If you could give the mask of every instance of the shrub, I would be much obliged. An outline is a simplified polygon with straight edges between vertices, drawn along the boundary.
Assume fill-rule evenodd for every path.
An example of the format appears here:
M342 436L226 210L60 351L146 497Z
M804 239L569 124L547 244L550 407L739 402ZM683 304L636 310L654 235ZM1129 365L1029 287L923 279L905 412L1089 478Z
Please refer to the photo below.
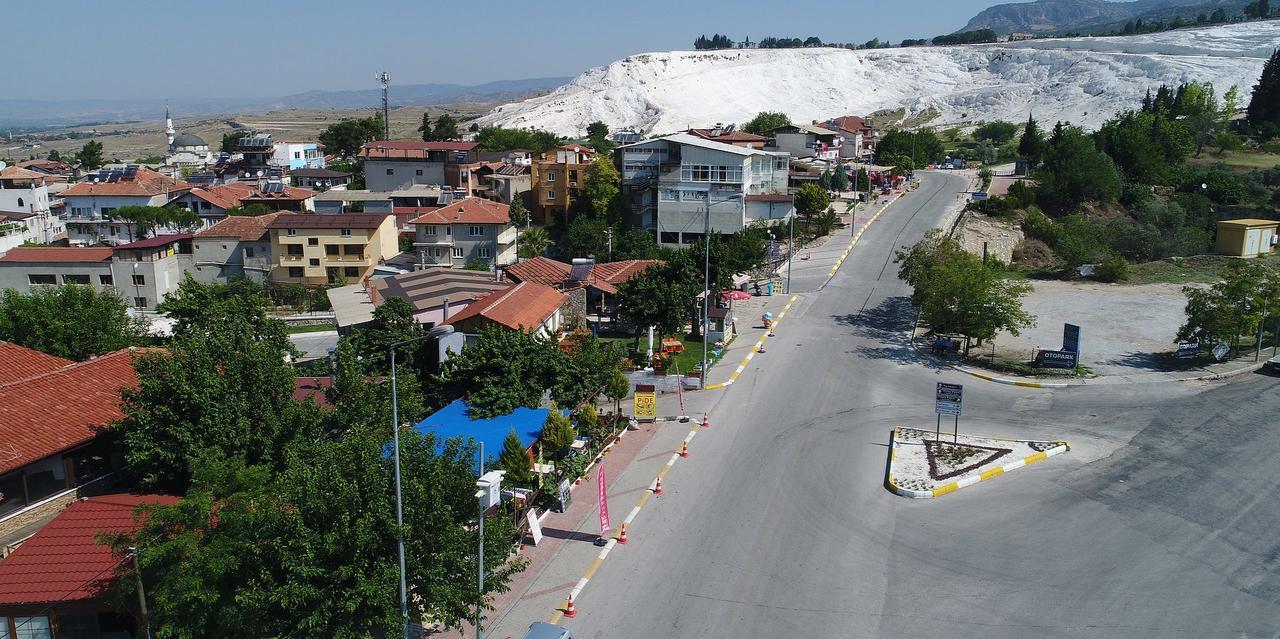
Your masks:
M1037 209L1030 209L1024 217L1021 226L1026 237L1041 241L1050 246L1054 246L1057 242L1058 234L1054 222Z
M557 458L571 446L576 437L574 429L568 418L556 409L552 409L548 414L540 439L542 440L546 452Z
M1111 254L1102 261L1094 270L1094 278L1100 281L1111 283L1124 281L1128 279L1128 263L1122 256L1115 254Z

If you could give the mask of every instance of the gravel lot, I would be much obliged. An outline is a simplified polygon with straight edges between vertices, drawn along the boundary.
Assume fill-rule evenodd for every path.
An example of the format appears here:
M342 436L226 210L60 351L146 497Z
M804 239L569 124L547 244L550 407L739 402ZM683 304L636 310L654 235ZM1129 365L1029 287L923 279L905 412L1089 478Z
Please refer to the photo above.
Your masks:
M1030 361L1036 348L1057 349L1061 347L1063 322L1081 325L1081 361L1099 375L1119 375L1158 370L1152 354L1172 350L1176 333L1184 320L1185 299L1180 285L1162 284L1127 286L1094 283L1034 282L1035 290L1024 299L1024 308L1037 318L1037 325L1016 337L1003 333L996 340L996 357ZM990 352L989 346L979 351Z

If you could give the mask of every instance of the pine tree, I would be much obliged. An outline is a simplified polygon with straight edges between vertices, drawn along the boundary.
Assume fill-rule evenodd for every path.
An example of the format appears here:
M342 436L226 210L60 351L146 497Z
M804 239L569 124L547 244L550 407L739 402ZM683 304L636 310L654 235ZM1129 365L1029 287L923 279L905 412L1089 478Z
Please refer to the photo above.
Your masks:
M837 168L833 173L831 183L833 189L837 191L842 192L849 190L850 182L848 175L842 168Z
M506 471L504 481L512 485L521 486L527 485L532 481L531 464L526 448L512 428L504 440L503 449L500 454L497 463L498 469Z
M540 437L547 451L551 453L553 457L557 457L571 446L576 437L576 433L568 417L556 409L549 411Z
M832 187L831 174L829 170L825 169L820 173L818 184L825 190L830 191Z
M1280 125L1280 49L1276 49L1265 65L1258 83L1254 86L1251 99L1246 111L1249 124L1255 127L1261 127L1268 124Z
M424 112L422 118L420 127L417 130L421 133L422 141L429 141L433 139L434 130L432 121L428 113Z
M1028 120L1018 146L1018 153L1027 160L1028 168L1033 168L1039 164L1043 151L1044 144L1042 135L1039 130L1036 122L1032 116L1029 116Z

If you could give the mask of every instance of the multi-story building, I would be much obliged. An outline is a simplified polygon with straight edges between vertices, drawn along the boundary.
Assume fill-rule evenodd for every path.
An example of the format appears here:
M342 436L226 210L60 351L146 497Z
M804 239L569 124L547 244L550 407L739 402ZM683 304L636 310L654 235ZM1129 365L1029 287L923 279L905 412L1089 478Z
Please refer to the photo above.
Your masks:
M342 281L355 282L371 275L375 267L398 254L398 236L393 215L347 214L329 215L282 213L269 224L272 262L271 280L275 282L319 285Z
M745 148L764 149L768 142L768 137L737 130L734 125L724 125L717 123L715 127L707 129L689 129L687 133L706 139L744 147Z
M700 239L708 222L712 233L733 234L753 223L787 218L795 212L791 197L787 193L789 154L785 152L760 150L712 141L684 132L621 147L616 151L621 167L623 192L631 199L634 225L654 232L660 245L677 246Z
M324 190L339 189L345 189L352 179L352 174L324 168L302 168L289 171L289 177L294 186Z
M112 212L124 206L165 206L190 191L192 187L187 182L165 176L149 169L130 165L121 170L101 170L95 175L89 175L60 194L65 204L65 219L68 237L73 244L86 245L127 243L136 238L134 224L113 218ZM161 227L154 230L160 234L174 233L178 230Z
M273 144L274 151L272 161L274 165L291 170L298 169L325 169L325 157L321 146L316 142L294 141L280 141Z
M46 183L46 176L39 172L18 167L8 167L0 170L0 253L25 242L48 244L66 238L66 228L59 216L64 201L50 197Z
M409 222L416 228L414 246L419 265L463 267L467 262L482 261L490 264L506 265L516 262L516 230L509 221L509 205L479 198L468 198L436 207L424 207L417 210L419 214Z
M533 219L548 225L560 221L568 224L570 212L579 191L584 186L595 158L595 151L583 145L563 145L544 152L532 161L530 174L532 198L531 212Z
M143 311L151 310L168 295L176 290L185 272L193 271L192 238L190 234L163 235L113 247L20 247L12 249L0 258L0 289L10 288L26 294L39 285L74 284L92 286L100 290L114 290L133 307Z
M791 124L772 130L774 142L769 148L773 150L784 151L797 158L815 158L820 160L833 161L840 159L844 139L841 134L826 128L810 124Z
M439 141L374 141L363 146L358 155L364 169L367 188L372 191L392 191L407 188L416 184L459 185L459 166L477 161L476 149L478 144L471 142Z
M282 213L271 213L259 216L236 216L228 217L209 228L195 233L193 250L195 269L193 275L197 281L205 283L225 283L234 278L243 277L259 282L265 281L273 268L269 225Z
M275 145L270 134L262 133L256 133L241 138L238 144L238 150L242 156L242 166L251 175L258 171L265 171L274 166L275 152Z
M840 157L860 160L870 155L874 150L877 137L870 121L861 117L849 115L830 119L823 123L814 123L837 133L843 138Z
M315 209L314 200L317 193L312 190L291 186L277 179L246 179L213 186L194 188L187 193L174 199L172 204L195 212L201 219L201 228L208 228L227 217L227 209L259 204L271 211L311 211Z

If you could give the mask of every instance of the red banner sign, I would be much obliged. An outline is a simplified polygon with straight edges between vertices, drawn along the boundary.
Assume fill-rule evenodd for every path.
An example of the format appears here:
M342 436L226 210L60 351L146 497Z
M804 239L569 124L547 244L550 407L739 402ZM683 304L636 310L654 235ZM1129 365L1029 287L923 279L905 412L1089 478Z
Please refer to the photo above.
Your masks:
M598 466L597 476L599 509L600 527L600 532L603 536L610 528L610 520L607 499L607 492L604 467L602 462Z

